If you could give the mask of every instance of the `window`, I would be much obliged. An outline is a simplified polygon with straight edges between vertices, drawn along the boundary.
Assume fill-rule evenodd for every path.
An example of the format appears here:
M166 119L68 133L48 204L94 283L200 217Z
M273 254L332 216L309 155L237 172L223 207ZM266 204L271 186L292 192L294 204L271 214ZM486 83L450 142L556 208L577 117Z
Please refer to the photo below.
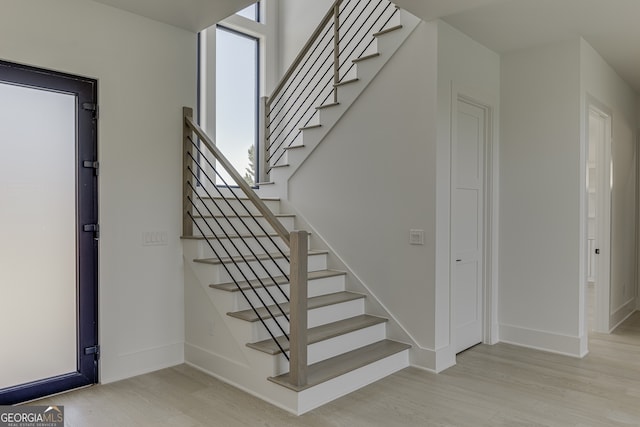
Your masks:
M257 146L259 135L259 107L260 97L272 90L277 81L277 2L268 0L260 0L219 23L202 31L198 38L199 62L198 85L198 120L203 129L214 139L217 146L238 172L249 182L254 184L260 181L256 176L260 171L260 151ZM216 183L224 185L221 178L216 178ZM228 176L224 175L224 180L234 185L228 180Z
M257 2L236 13L238 15L257 22L260 22L259 3Z
M221 26L217 26L216 34L216 145L248 183L252 185L256 184L256 157L258 138L259 56L259 39ZM230 184L234 184L227 175L223 173L223 178Z

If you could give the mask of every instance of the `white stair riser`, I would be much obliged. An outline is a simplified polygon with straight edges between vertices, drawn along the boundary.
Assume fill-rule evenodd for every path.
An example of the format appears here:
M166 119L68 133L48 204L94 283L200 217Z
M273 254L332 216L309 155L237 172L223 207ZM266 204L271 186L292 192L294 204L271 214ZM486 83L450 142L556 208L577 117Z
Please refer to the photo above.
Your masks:
M386 339L386 325L382 323L373 326L355 331L317 343L308 346L308 364L313 364L359 348Z
M340 336L308 345L307 356L308 358L307 363L310 365L339 355L382 340L386 339L386 328L384 323L375 325L347 333ZM281 354L271 356L275 359L273 376L281 375L289 371L289 361Z
M344 276L337 276L311 280L308 283L308 296L313 297L333 293L340 292L345 290L345 281ZM241 292L232 292L234 302L233 307L230 311L237 311L249 309L251 307ZM279 290L274 285L267 289L276 299L278 303L284 302L285 298ZM246 290L245 293L251 302L255 307L259 307L260 303L259 299L252 290ZM256 290L262 299L268 301L272 301L263 288L256 286ZM290 288L289 284L285 284L280 286L288 297ZM215 289L211 290L215 292L227 292Z
M225 200L215 198L213 199L206 198L194 200L197 208L194 208L194 214L197 214L197 209L204 215L218 214L235 215L247 215L250 213L254 215L261 215L256 206L248 200L241 199L240 201L234 198L230 198ZM262 200L273 214L279 214L280 202L276 200Z
M274 233L273 229L264 218L258 216L255 220L249 217L241 217L243 218L232 217L226 218L218 217L216 218L195 218L195 223L193 229L194 235L202 235L221 234L228 233L229 235L240 234L242 235L247 233L247 229L256 233ZM278 219L288 231L294 229L294 217L279 217Z
M241 262L236 265L227 263L225 266L220 265L204 264L205 265L210 265L213 271L212 278L212 284L216 284L232 282L233 280L229 273L231 273L236 280L241 281L251 280L257 277L266 278L270 275L274 277L283 275L283 272L288 274L289 270L289 264L286 260L281 258L274 261L269 260L253 261L247 263ZM327 265L327 254L310 254L308 258L308 271L312 271L325 270Z
M310 328L357 316L365 313L364 302L364 298L359 298L359 299L346 302L339 304L327 306L312 310L309 311L308 322L308 327Z
M310 328L364 314L364 299L357 299L359 300L350 301L314 309L308 310L308 327ZM256 342L271 338L269 334L264 327L261 322L248 322L240 321L250 325L246 342ZM287 334L289 331L289 325L280 315L276 318ZM279 331L273 319L268 319L265 322L272 331Z
M285 242L278 236L273 236L269 237L249 238L218 239L213 238L208 241L202 241L202 245L201 258L208 258L215 257L215 252L224 255L227 251L234 256L240 254L247 255L254 254L275 253L279 252L278 248L286 253L290 250Z
M409 351L406 350L392 355L333 379L301 392L298 396L298 409L297 414L301 415L322 405L383 378L409 366Z
M283 110L289 112L284 116L279 116L277 122L272 125L272 135L269 143L271 144L270 153L270 164L286 164L286 153L283 157L283 150L288 147L294 145L299 145L301 142L301 133L300 128L313 125L318 123L314 108L301 117L298 116L299 109L302 104L297 98L292 101ZM317 102L320 106L320 101L324 99L331 89L327 88ZM316 91L311 94L313 99L320 93Z

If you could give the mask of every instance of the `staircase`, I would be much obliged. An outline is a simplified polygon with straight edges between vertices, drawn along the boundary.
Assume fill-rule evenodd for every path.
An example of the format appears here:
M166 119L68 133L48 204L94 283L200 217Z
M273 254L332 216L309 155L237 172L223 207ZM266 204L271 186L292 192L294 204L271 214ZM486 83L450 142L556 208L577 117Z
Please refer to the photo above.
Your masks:
M388 318L367 314L367 295L349 291L346 272L330 268L329 251L313 250L313 237L296 229L296 216L280 212L281 197L286 197L286 180L321 141L419 22L386 1L337 0L270 99L265 101L263 132L265 142L261 158L268 159L262 169L268 172L260 189L261 198L245 182L211 140L193 120L190 108L184 110L184 206L183 239L185 279L185 362L294 414L301 414L378 380L409 365L409 345L387 338ZM314 44L328 36L334 46L329 84L301 97L296 95L295 79L314 58ZM351 45L345 41L356 39L358 43ZM352 25L347 18L356 18Z
M261 156L262 161L261 192L265 194L287 196L286 184L288 180L322 141L420 23L420 19L386 1L338 0L295 60L274 92L265 102L262 129L264 151ZM340 30L333 36L334 50L340 51L337 61L332 61L333 56L323 56L322 51L330 44L325 35L334 31L336 24ZM307 81L298 81L299 76L307 76ZM365 21L361 16L369 16Z

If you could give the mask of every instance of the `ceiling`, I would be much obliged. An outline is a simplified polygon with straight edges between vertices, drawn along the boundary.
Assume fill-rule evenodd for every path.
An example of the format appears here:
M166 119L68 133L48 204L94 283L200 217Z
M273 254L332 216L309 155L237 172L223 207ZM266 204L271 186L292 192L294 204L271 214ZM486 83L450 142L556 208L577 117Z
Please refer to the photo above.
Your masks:
M194 32L198 32L212 25L255 2L257 0L93 0L95 1L146 17Z
M475 8L443 15L443 20L494 51L502 54L521 49L581 36L640 94L640 0L499 0Z
M604 58L636 91L640 93L640 0L395 0L396 4L425 20L440 18L489 48L502 54L521 49L581 36L599 52ZM94 0L99 2L195 32L202 30L248 5L255 0Z

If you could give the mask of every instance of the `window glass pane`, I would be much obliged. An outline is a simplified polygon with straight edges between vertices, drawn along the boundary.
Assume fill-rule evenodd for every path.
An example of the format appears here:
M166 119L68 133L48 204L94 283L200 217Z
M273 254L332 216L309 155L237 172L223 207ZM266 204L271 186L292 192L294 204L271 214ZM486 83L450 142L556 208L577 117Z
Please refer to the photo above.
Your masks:
M76 186L75 177L76 151L76 96L14 85L0 83L0 266L0 324L4 325L0 332L0 342L3 347L0 357L0 389L77 371L76 272Z
M218 27L216 37L216 145L229 160L239 173L251 184L255 184L255 153L258 131L257 111L258 103L258 40L249 36ZM225 173L224 177L230 185L235 185Z
M255 21L259 21L259 3L255 3L238 12L237 11L237 15L242 16L248 19L254 20Z

